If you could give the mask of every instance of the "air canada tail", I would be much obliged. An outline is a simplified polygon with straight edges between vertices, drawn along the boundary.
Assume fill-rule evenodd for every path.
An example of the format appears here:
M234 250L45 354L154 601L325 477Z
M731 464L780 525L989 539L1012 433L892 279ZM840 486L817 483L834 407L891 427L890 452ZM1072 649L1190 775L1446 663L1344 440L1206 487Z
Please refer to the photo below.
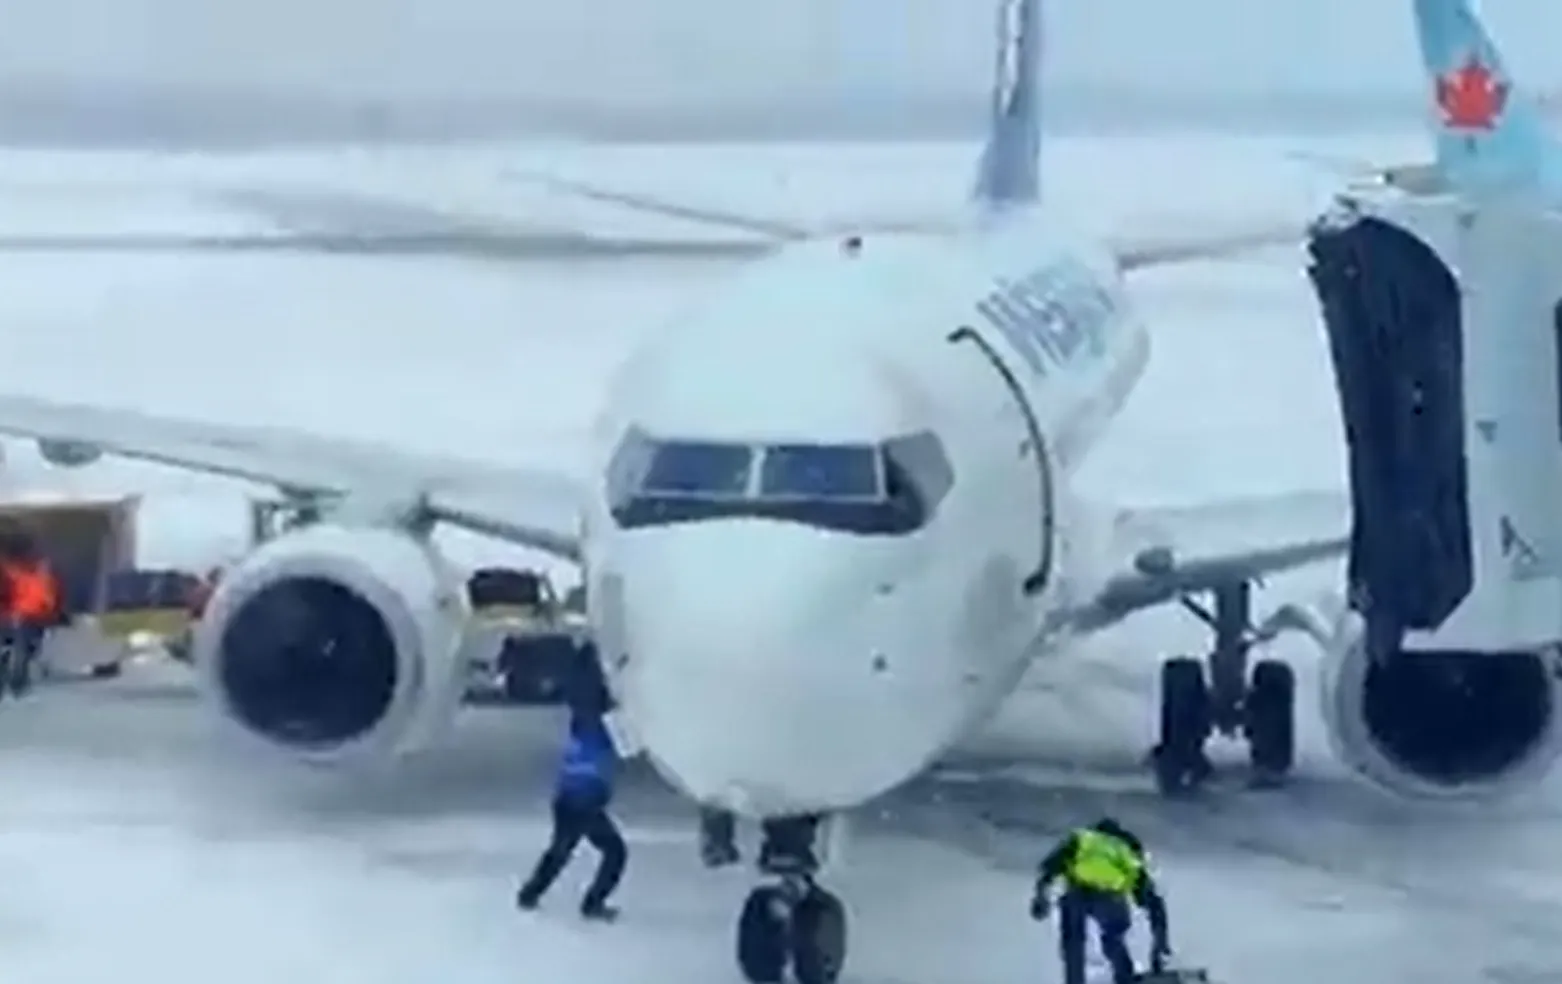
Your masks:
M1041 139L1041 85L1039 75L1041 56L1041 0L999 0L990 128L981 157L973 194L978 202L998 208L1034 202L1040 195L1039 158Z
M1537 105L1515 88L1501 57L1468 0L1413 0L1415 25L1424 68L1429 78L1430 109L1436 148L1436 165L1449 189L1460 194L1535 191L1562 196L1562 155L1553 137L1544 128Z

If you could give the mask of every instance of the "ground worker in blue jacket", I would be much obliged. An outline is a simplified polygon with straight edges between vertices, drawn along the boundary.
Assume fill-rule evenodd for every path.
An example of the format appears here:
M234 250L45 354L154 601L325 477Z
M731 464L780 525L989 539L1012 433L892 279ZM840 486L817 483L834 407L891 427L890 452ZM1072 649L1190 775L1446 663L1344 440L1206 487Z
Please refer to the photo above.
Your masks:
M1104 818L1092 826L1075 830L1041 863L1030 912L1036 920L1046 920L1051 908L1049 886L1061 877L1066 885L1060 901L1060 944L1065 984L1085 984L1085 932L1088 921L1097 923L1103 953L1112 969L1114 984L1130 984L1137 974L1125 940L1131 924L1130 900L1146 911L1152 932L1151 972L1162 972L1170 955L1166 906L1148 869L1146 854L1140 840L1111 818Z
M517 896L517 904L523 909L534 909L569 861L581 839L586 839L601 855L599 867L581 903L581 914L587 918L611 921L617 917L617 909L606 903L622 878L627 859L627 845L607 811L612 795L618 756L603 717L607 705L604 699L573 701L568 740L557 774L552 805L553 825L551 841Z

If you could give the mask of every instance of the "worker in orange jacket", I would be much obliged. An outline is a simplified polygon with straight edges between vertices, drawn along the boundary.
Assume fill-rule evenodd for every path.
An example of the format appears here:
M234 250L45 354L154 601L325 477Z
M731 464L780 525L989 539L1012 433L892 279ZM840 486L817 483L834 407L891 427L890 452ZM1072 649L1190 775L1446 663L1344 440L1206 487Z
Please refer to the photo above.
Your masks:
M0 680L0 693L7 689L14 695L19 696L31 688L33 669L46 631L58 621L60 609L60 588L58 580L47 560L41 556L13 556L0 561L6 584L5 611L8 623L10 650L4 678Z

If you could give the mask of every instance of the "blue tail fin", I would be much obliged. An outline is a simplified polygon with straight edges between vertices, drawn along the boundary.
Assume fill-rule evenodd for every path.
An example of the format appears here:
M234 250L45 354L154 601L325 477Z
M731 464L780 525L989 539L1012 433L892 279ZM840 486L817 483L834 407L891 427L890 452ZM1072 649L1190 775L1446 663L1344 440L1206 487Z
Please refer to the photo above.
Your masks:
M1515 88L1500 55L1467 0L1413 0L1416 29L1424 67L1430 79L1430 107L1436 142L1436 165L1452 190L1460 193L1534 190L1562 195L1562 154L1545 128L1535 105Z
M1041 139L1041 86L1039 76L1041 56L1041 0L999 0L996 55L990 127L974 188L974 196L979 202L998 207L1035 202L1040 195L1039 158Z

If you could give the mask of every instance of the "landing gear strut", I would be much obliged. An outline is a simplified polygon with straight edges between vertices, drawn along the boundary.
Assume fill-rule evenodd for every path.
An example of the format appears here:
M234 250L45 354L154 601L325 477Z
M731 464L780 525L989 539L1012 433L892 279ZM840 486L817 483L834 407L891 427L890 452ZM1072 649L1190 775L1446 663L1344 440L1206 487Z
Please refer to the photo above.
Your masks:
M758 864L764 880L748 894L740 913L737 928L736 951L739 967L749 984L780 984L789 968L796 984L835 984L845 962L847 922L845 909L838 897L817 885L819 862L815 846L821 819L818 815L770 819L763 822L763 841ZM716 811L707 811L701 826L731 822L715 820Z
M1254 786L1276 786L1289 774L1295 758L1295 675L1288 663L1267 658L1254 662L1249 675L1248 654L1253 645L1269 637L1252 628L1250 614L1252 582L1239 579L1213 589L1213 611L1185 596L1181 604L1212 629L1215 643L1206 661L1182 656L1166 660L1161 669L1159 743L1152 754L1158 786L1166 794L1185 792L1209 778L1213 770L1205 751L1206 742L1215 734L1247 739Z

